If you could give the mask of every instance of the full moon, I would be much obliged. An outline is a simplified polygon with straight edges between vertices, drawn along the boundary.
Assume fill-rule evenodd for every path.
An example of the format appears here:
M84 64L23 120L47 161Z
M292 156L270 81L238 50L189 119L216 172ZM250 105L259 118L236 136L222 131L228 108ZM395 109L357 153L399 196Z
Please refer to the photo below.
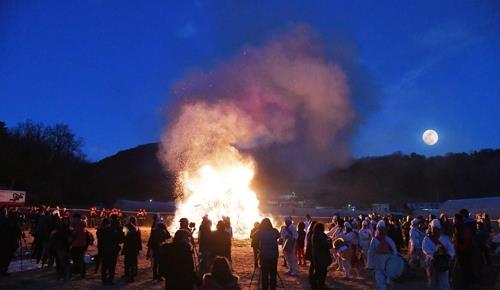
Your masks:
M433 145L437 143L439 138L438 135L438 134L435 130L431 129L428 129L423 133L422 138L425 144L429 145Z

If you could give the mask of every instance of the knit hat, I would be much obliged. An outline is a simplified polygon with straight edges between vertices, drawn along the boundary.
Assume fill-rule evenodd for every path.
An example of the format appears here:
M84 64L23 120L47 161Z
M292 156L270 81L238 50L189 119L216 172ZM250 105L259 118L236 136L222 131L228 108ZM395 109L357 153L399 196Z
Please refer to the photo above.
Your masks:
M378 221L378 222L376 226L378 229L381 228L386 228L385 222L382 220Z
M439 229L441 228L441 224L439 220L437 219L433 219L430 224L431 228L435 228Z

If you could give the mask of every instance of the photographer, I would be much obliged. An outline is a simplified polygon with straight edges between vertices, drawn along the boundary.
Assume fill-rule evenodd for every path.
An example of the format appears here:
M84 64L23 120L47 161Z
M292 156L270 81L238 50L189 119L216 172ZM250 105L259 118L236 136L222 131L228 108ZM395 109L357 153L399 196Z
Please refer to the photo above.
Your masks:
M280 237L280 233L273 227L269 218L264 218L260 224L259 229L254 236L256 242L259 246L259 251L261 270L262 290L266 290L270 288L272 290L276 290L277 262L279 253L278 252L278 241L277 241Z
M258 242L256 238L256 233L258 232L260 225L259 221L254 223L254 227L251 231L250 236L251 242L251 246L253 250L254 260L254 268L257 268L259 265L258 259L259 251L259 246Z

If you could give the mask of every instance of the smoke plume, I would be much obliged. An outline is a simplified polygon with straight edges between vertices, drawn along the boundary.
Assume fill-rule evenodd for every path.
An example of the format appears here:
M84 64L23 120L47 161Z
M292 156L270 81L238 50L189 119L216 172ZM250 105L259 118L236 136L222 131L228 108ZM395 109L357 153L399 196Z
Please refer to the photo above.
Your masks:
M236 57L212 70L192 73L174 85L173 92L178 101L170 113L170 119L163 135L160 157L170 170L177 172L192 172L207 163L214 164L225 161L220 158L251 159L256 155L264 156L266 152L273 152L272 159L296 173L306 175L332 166L344 164L350 157L349 135L354 126L356 118L348 77L342 67L329 58L321 41L308 28L298 27L259 46L244 47Z

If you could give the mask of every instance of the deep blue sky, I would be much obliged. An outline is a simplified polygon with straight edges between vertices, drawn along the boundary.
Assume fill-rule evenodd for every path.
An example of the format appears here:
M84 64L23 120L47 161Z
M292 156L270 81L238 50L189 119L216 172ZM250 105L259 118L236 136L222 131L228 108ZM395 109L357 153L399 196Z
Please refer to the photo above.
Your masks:
M92 161L142 143L158 141L164 122L165 109L168 105L170 86L192 68L208 68L233 56L246 44L259 44L293 24L308 24L326 40L342 38L351 44L361 63L380 89L378 109L367 116L353 140L355 156L388 154L397 151L422 153L429 155L500 147L500 2L496 1L199 1L66 1L13 1L0 1L0 119L10 126L27 119L49 124L66 123L85 141L84 151ZM440 134L441 141L433 147L425 146L420 139L425 128L435 128Z

